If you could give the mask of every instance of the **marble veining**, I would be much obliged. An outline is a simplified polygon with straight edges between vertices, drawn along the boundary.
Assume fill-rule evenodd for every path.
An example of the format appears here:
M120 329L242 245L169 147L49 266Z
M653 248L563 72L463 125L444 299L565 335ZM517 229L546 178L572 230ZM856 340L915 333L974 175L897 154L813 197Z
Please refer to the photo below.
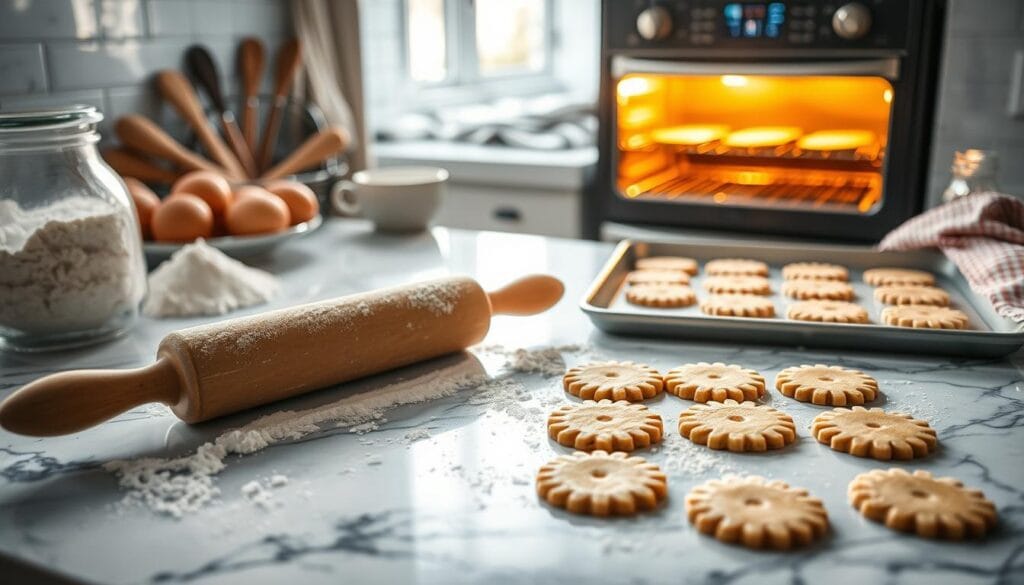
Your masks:
M114 477L100 466L113 459L186 455L223 432L277 410L314 407L430 369L429 365L342 386L195 426L184 425L161 406L138 407L93 430L68 437L34 439L0 432L0 554L51 568L89 583L477 583L769 583L1024 584L1024 384L1020 354L1005 360L962 359L609 337L595 330L575 305L612 246L532 237L443 230L402 238L370 233L362 222L333 222L259 265L284 276L285 295L268 307L248 309L241 314L449 273L469 273L491 288L522 272L551 272L567 282L567 297L550 314L530 319L496 318L485 344L470 351L491 381L514 383L514 395L495 398L484 389L468 389L434 402L397 407L364 431L324 426L321 431L247 456L230 456L215 482L221 495L206 508L177 520L125 503ZM532 476L542 463L568 450L545 437L544 420L555 404L576 400L562 392L558 377L512 371L488 346L536 348L581 343L581 351L562 353L567 367L597 358L634 359L664 370L691 361L723 361L755 368L771 383L780 369L804 363L828 363L861 369L879 379L882 397L874 404L929 420L939 433L940 449L928 458L893 465L957 477L982 491L999 507L1000 525L987 539L976 543L931 542L900 534L862 518L846 501L846 485L856 473L891 465L832 451L809 436L810 420L823 409L770 392L765 402L794 416L799 440L782 451L760 454L721 453L695 446L678 435L676 417L691 403L666 394L647 403L665 419L664 443L636 453L662 466L669 477L669 501L658 511L631 519L603 520L572 515L537 501ZM832 522L829 536L813 546L789 553L757 552L723 544L697 533L684 518L683 498L694 485L727 472L757 473L804 487L823 500ZM207 320L144 321L128 336L102 346L56 355L0 354L0 397L44 373L82 367L136 367L151 361L159 339L172 330ZM254 480L266 487L269 499L259 504L244 497L241 487ZM287 475L287 485L270 486L270 476Z

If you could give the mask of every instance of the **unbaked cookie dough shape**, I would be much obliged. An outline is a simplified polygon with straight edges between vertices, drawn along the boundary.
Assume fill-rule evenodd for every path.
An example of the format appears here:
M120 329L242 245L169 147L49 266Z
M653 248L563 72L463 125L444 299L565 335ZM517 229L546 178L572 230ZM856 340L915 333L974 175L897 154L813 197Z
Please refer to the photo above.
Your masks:
M761 452L771 449L780 449L794 442L797 436L795 424L790 416L773 408L748 401L742 402L728 399L723 402L710 402L693 405L679 415L679 433L693 442L717 450L725 449L735 452Z
M860 405L876 399L878 392L878 384L875 379L860 371L830 365L817 364L790 367L780 371L776 378L776 388L781 393L796 400L826 406Z
M858 304L844 301L818 300L806 300L792 303L787 310L787 318L795 320L830 323L849 323L858 324L869 323L868 312Z
M784 550L807 545L823 536L829 529L827 512L819 499L812 497L806 490L792 487L781 481L771 481L759 476L717 478L694 487L686 497L685 504L688 520L702 533L710 535L723 542L742 545L754 549L766 548Z
M699 362L680 366L669 371L665 378L665 389L679 397L703 403L711 400L721 402L727 399L739 401L753 401L763 396L765 392L765 379L755 371L733 364Z
M888 325L903 327L939 329L966 329L969 320L967 315L962 311L946 307L923 305L899 305L885 308L881 313L882 321Z
M965 488L959 480L950 477L936 478L926 471L918 470L911 473L899 468L884 470L874 470L857 475L848 486L848 500L864 517L884 524L892 530L915 534L922 537L955 540L983 537L997 523L997 512L995 506L980 490Z
M688 284L690 281L690 275L684 271L666 270L659 270L645 269L643 270L636 270L627 274L626 278L626 282L631 285L646 284Z
M584 451L600 450L610 452L618 451L629 452L635 449L648 447L663 440L663 424L661 416L642 405L621 401L602 400L598 402L589 400L579 404L563 405L549 415L547 422L549 436L562 445Z
M837 408L821 413L812 421L811 432L818 441L837 451L849 453L854 456L885 460L897 459L902 460L924 457L935 450L938 443L936 433L926 421L915 419L908 414L886 412L880 408L868 409L855 405L852 409Z
M772 291L768 279L760 276L740 275L722 275L718 276L709 276L704 279L703 286L710 294L739 294L762 295L770 295Z
M763 296L743 294L710 294L700 302L700 308L703 313L716 316L744 317L767 318L775 315L774 305L771 300Z
M705 274L712 276L719 276L734 275L741 276L745 275L756 276L768 276L769 269L767 264L758 260L729 258L727 259L717 259L709 261L705 264Z
M680 284L652 284L639 284L631 286L625 293L626 299L630 304L659 308L675 308L693 305L696 301L696 296L694 292L689 286Z
M608 361L587 364L570 369L563 377L564 388L568 393L586 400L601 400L606 399L636 402L651 398L662 392L664 385L663 377L658 371L645 365L627 361L622 362Z
M652 510L667 497L667 478L658 466L643 459L620 452L610 454L599 450L591 453L577 452L571 455L562 455L541 467L536 478L536 486L538 495L552 505L573 513L597 516L621 516L634 515L639 511Z
M854 289L846 282L830 280L788 280L783 285L783 294L788 297L800 300L834 300L849 301L854 298Z
M939 288L930 286L881 286L875 289L874 296L875 300L890 305L921 305L948 306L950 302L949 293Z
M782 270L782 275L785 280L839 281L848 281L848 270L843 266L835 264L818 262L796 262L785 265Z
M895 285L906 285L929 286L933 285L935 281L934 275L928 272L914 269L882 267L865 270L863 274L863 281L872 286Z
M669 270L682 271L695 276L698 272L698 263L695 259L687 257L658 256L637 259L635 265L636 269L647 270Z

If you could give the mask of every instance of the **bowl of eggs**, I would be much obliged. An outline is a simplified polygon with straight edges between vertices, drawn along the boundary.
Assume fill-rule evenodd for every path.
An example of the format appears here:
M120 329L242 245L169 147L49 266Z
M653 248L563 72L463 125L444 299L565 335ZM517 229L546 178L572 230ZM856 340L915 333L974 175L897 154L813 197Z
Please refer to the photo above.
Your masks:
M202 238L210 245L235 258L241 258L265 254L284 242L315 230L322 223L317 196L307 185L296 181L278 180L257 184L231 184L221 175L208 171L194 171L179 178L172 186L168 195L162 200L142 182L131 178L124 179L133 200L142 234L145 254L149 264L159 263L186 244Z

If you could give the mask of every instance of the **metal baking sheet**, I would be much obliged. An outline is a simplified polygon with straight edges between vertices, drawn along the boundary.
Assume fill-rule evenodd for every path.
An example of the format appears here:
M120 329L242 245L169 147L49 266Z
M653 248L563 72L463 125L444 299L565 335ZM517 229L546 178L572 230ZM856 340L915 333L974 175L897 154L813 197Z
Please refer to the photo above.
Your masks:
M625 240L618 245L581 302L581 308L598 328L613 334L668 337L828 348L984 357L1002 356L1014 352L1024 344L1024 327L998 315L987 300L974 293L956 267L941 254L933 251L881 252L868 247L823 245L813 246L774 243L746 242L741 244L644 242ZM951 306L965 312L970 319L969 330L918 329L889 326L881 323L880 314L885 305L874 300L872 287L862 281L862 270L874 267L902 267L926 270L935 274L938 285L951 295ZM871 324L832 324L789 320L785 318L786 309L793 300L782 295L782 265L800 261L829 262L847 266L856 296L854 301L867 309ZM750 258L766 262L769 266L776 316L772 318L721 317L702 314L698 306L699 300L708 294L702 287L704 263L717 258ZM636 259L649 256L682 256L694 258L701 263L701 273L690 282L698 297L698 303L690 307L671 309L641 307L628 303L624 296L626 274L633 269Z

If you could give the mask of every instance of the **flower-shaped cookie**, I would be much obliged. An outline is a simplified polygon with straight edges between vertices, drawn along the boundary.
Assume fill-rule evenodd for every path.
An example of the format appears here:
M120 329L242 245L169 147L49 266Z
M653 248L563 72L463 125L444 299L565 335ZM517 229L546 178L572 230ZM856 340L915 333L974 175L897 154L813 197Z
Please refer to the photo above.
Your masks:
M566 391L571 394L587 400L597 400L608 399L635 402L654 397L663 390L664 382L660 372L645 365L627 361L623 362L609 361L589 364L572 368L563 376L563 384Z
M698 402L707 402L711 400L720 402L729 399L739 401L756 400L765 394L765 379L754 370L735 365L727 365L721 362L711 363L701 362L693 364L686 364L670 370L665 379L666 389L677 396Z
M860 371L833 366L819 364L797 366L784 369L776 376L776 388L784 395L803 402L811 402L815 404L837 406L860 405L875 399L878 393L878 385L875 379Z
M705 445L712 449L727 449L734 452L759 451L782 448L796 440L796 426L790 416L773 408L748 401L742 402L728 399L723 402L711 402L693 405L679 415L679 430L682 435L695 443Z
M549 436L562 445L585 451L595 450L628 452L638 448L647 447L662 440L663 426L661 416L642 405L621 401L602 400L598 402L588 400L581 404L563 405L550 414L547 422Z
M937 447L937 434L926 421L915 419L905 413L888 413L879 408L866 409L855 405L852 409L838 408L819 414L812 422L811 428L812 434L819 442L829 445L833 450L844 452L860 457L868 457L880 460L900 459L905 460L926 456Z
M609 454L603 451L595 451L589 454L581 452L560 456L541 467L537 476L536 484L538 495L552 505L566 509L570 512L597 516L632 515L638 511L654 509L660 501L667 497L667 479L658 466L638 457L630 457L621 452Z

